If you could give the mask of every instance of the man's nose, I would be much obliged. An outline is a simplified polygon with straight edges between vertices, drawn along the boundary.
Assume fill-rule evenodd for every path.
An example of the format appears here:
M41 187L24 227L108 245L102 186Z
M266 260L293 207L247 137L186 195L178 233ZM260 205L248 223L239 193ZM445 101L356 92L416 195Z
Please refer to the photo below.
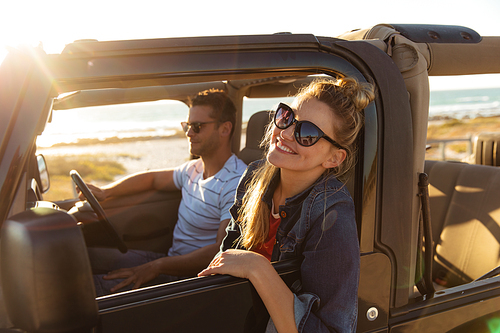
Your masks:
M188 126L188 129L186 133L185 132L186 136L191 137L192 137L196 134L192 128L192 126Z

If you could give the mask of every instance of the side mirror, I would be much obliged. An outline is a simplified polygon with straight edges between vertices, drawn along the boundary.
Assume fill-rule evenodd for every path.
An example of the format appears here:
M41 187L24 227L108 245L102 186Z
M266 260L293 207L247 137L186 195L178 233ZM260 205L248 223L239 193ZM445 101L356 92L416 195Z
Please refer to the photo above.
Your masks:
M38 156L37 154L37 162L40 178L41 184L39 185L41 189L41 192L44 193L48 191L50 187L50 180L48 171L45 159L43 155L39 154Z

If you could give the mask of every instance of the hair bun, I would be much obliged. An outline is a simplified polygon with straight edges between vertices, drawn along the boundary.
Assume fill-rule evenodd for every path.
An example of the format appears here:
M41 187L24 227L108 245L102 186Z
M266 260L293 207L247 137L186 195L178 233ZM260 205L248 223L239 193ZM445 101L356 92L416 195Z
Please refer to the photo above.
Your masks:
M375 99L374 87L372 84L364 82L358 82L355 78L349 77L344 77L337 79L336 84L342 91L343 95L349 98L357 111L361 111L369 104Z

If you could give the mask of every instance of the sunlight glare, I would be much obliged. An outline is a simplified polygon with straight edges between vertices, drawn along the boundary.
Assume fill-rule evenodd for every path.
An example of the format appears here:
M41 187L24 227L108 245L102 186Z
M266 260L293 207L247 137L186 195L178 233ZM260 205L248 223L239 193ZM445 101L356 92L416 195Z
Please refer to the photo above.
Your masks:
M334 21L317 19L318 7L322 12L347 13L353 10L353 4L346 2L316 1L297 10L296 6L284 6L279 2L256 0L245 8L245 15L241 15L241 6L235 6L233 1L222 0L211 9L203 0L193 0L189 2L162 2L147 0L142 1L140 6L123 6L122 2L114 0L107 1L87 0L83 6L78 2L71 2L59 0L47 0L43 1L9 1L0 5L3 15L0 21L0 63L7 54L6 46L17 48L21 45L37 46L42 41L44 51L48 54L59 54L67 44L80 39L96 39L100 41L134 39L221 35L270 34L285 31L298 34L305 33L321 36L336 36L352 29L367 28L379 23L407 23L460 25L470 27L485 36L500 36L500 29L496 17L500 9L500 2L489 0L477 0L470 10L465 11L452 0L444 0L439 2L424 0L420 6L409 0L392 1L388 0L377 2L361 0L356 3L356 7L363 8L354 15L337 15ZM491 86L500 87L499 75L486 79L468 83L456 77L452 79L431 78L431 88L436 90ZM287 20L276 19L277 14ZM433 11L428 10L428 5L432 5ZM409 12L405 3L413 9Z

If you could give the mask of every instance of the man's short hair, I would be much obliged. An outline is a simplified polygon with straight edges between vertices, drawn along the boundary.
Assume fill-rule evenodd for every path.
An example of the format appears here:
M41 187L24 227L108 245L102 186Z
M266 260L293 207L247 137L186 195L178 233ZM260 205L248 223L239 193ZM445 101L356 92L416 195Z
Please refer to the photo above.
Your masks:
M210 89L198 93L196 97L191 100L189 104L190 107L197 106L212 106L212 112L209 117L216 119L219 124L230 121L232 125L231 134L231 138L234 132L236 119L236 108L234 104L225 92L221 90L215 89Z

